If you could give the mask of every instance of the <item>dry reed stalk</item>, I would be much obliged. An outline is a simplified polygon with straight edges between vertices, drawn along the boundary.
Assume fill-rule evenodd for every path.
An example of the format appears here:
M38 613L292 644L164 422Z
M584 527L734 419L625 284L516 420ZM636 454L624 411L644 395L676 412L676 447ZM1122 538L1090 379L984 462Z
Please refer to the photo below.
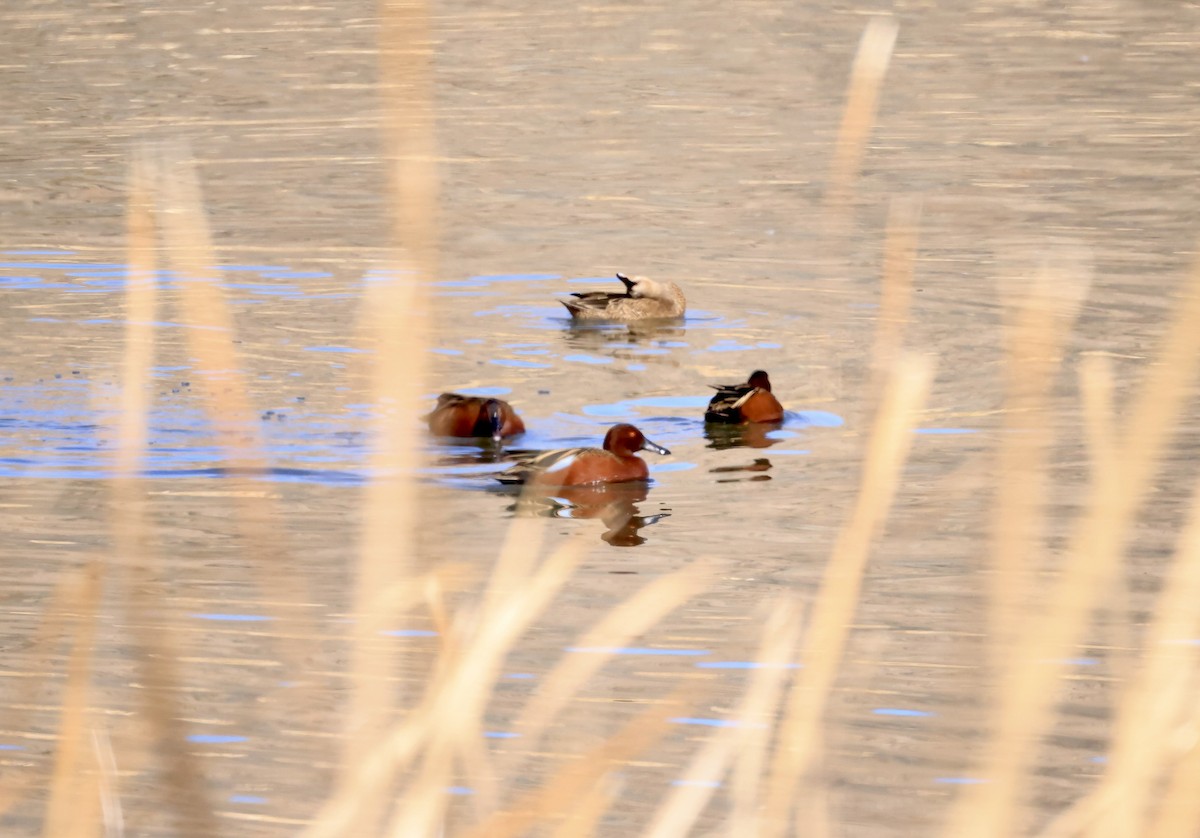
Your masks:
M922 207L922 199L915 197L895 198L890 202L881 276L880 308L877 315L873 349L871 354L873 379L878 380L903 348L905 330L910 319L914 275L917 261ZM879 382L870 388L873 395L879 388Z
M375 409L372 425L371 480L364 491L362 536L357 566L350 670L352 689L346 713L347 735L334 801L356 793L352 783L384 738L394 709L395 689L387 678L397 664L391 647L378 644L377 632L391 615L378 592L406 583L412 575L418 525L416 484L410 477L419 468L421 453L409 430L408 420L419 412L417 400L423 388L429 315L427 284L436 273L438 180L431 80L428 9L422 0L379 0L380 101L384 119L381 141L392 214L392 243L395 273L388 282L374 284L368 303L374 342L372 381ZM388 803L382 792L361 798L346 827L352 832L374 833Z
M68 619L73 616L68 604L80 598L79 587L87 582L84 574L65 576L56 583L37 626L26 656L28 660L48 660L55 654L54 644L66 635ZM17 695L10 704L10 708L4 717L4 728L13 731L30 730L32 710L38 703L37 694L45 686L47 677L29 677L21 679ZM50 780L41 773L32 771L15 776L5 776L0 784L0 818L4 815L32 789L46 786Z
M966 789L953 808L945 834L959 838L998 838L1012 832L1021 784L1027 774L1036 747L1051 718L1055 686L1063 666L1062 661L1073 653L1089 624L1092 609L1118 569L1126 533L1191 392L1200 360L1200 263L1198 259L1156 360L1148 370L1134 403L1110 472L1099 470L1087 504L1069 544L1060 574L1042 613L1024 612L1022 631L1017 632L994 730L981 761L980 775L989 781ZM1090 425L1102 427L1108 417L1089 419Z
M472 642L470 630L464 631L460 628L478 623L489 625L495 621L515 593L527 585L544 542L546 519L518 517L509 523L499 555L483 591L478 607L459 614L457 627L446 632L440 664L443 669L456 659L465 644ZM491 766L491 758L482 738L473 739L460 737L458 742L464 773L470 776L476 792L472 797L473 808L480 813L493 810L500 794L496 775ZM528 487L517 504L524 503L534 490ZM486 686L489 692L493 688L490 683Z
M991 619L992 649L998 667L1004 663L1003 653L1014 641L1009 633L1021 624L1020 616L1038 596L1032 576L1042 570L1042 525L1046 492L1046 456L1056 436L1048 398L1062 359L1063 348L1090 282L1090 269L1082 258L1063 252L1056 262L1043 264L1030 288L1025 289L1004 328L1005 344L1004 364L1005 390L1004 433L1001 437L998 459L999 479L992 513L992 559L995 571L991 592L993 596Z
M859 492L854 510L840 532L823 579L801 655L804 667L791 688L772 764L763 830L766 835L786 835L798 785L815 755L821 722L845 647L871 545L883 529L912 440L914 424L933 378L933 364L929 359L906 355L897 361L874 424L865 459Z
M651 582L610 611L580 638L577 645L582 648L597 650L619 648L646 631L705 587L704 577L708 569L706 565L692 565ZM570 699L614 656L610 653L597 651L593 653L567 656L545 677L537 693L526 705L513 725L513 729L521 734L523 750L529 752L536 751L547 729ZM511 777L520 776L519 765L511 761L502 767L502 774Z
M482 739L484 714L503 663L515 643L567 582L585 551L586 537L581 533L559 549L499 603L487 621L473 619L473 615L467 615L461 658L447 674L447 679L430 690L437 699L430 704L430 716L424 723L428 728L424 768L397 805L389 834L397 838L431 837L445 810L448 798L443 791L452 778L451 770L455 756L469 753L472 745Z
M74 642L68 660L65 693L61 701L61 718L57 738L54 769L51 779L43 831L44 838L88 838L97 834L98 820L92 816L98 803L98 792L96 779L89 759L88 700L95 645L97 611L102 592L103 568L99 561L91 561L84 570L77 601L72 604L76 622Z
M588 838L594 834L597 821L611 806L624 784L621 780L611 775L606 775L598 780L590 789L583 792L580 799L576 800L560 826L553 834L553 838Z
M559 770L550 782L531 792L505 811L496 813L465 833L464 838L510 838L524 834L534 825L572 810L579 799L590 794L614 767L622 765L657 742L668 728L668 719L686 706L685 696L694 689L690 684L676 689L665 699L639 714L612 737L579 757L573 766Z
M748 729L736 756L732 779L733 806L730 819L730 834L757 835L761 832L760 816L760 790L765 774L774 724ZM773 711L780 699L772 694L784 687L784 666L795 662L795 652L800 640L803 622L798 604L791 603L785 598L771 610L772 619L778 619L782 625L768 627L764 630L763 645L756 659L758 663L776 668L779 677L759 686L757 682L752 683L750 689L761 688L770 694L763 700Z
M436 274L438 247L439 176L436 165L437 149L431 61L432 35L427 0L379 0L381 25L380 40L380 92L383 109L385 157L391 164L388 180L392 200L394 243L407 251L413 263L429 278ZM426 330L417 322L416 326L423 334Z
M144 526L138 477L145 452L149 375L154 345L155 282L154 215L152 208L152 173L143 155L137 155L132 162L130 172L130 198L126 209L127 257L125 350L121 368L122 387L113 481L114 539L118 561L129 558L139 548ZM85 568L76 606L76 636L67 665L66 694L62 700L62 720L43 832L47 836L87 836L95 833L96 822L79 803L96 801L98 786L83 757L94 740L86 728L92 657L95 651L97 610L103 587L104 567L96 560Z
M643 834L648 838L672 838L689 834L714 793L711 783L726 775L732 764L738 763L740 768L731 823L734 834L753 836L758 834L757 789L763 766L767 741L787 674L786 664L793 663L801 629L800 610L797 602L784 599L772 607L755 660L759 663L732 717L737 726L720 728L696 753L682 776L683 783L675 788L657 810L651 823Z
M868 140L875 121L880 89L889 65L898 32L898 23L891 16L876 16L869 20L860 41L853 67L835 150L825 202L826 209L843 218L849 217L855 185Z
M1146 834L1152 798L1174 759L1179 730L1192 722L1194 694L1197 678L1197 654L1190 642L1200 630L1200 616L1194 604L1200 600L1200 484L1194 492L1189 521L1181 537L1146 635L1140 669L1126 679L1119 702L1106 769L1100 785L1062 818L1074 835L1083 830L1095 838ZM1111 387L1111 378L1106 371L1093 373L1103 380L1100 386ZM1114 456L1106 465L1118 478L1119 463Z
M243 367L234 342L234 323L223 281L217 269L209 224L196 171L185 146L178 143L159 148L159 204L157 216L167 256L173 268L182 276L179 314L189 328L184 330L196 371L205 383L200 392L206 414L216 430L224 459L239 472L261 474L267 467L257 413L250 400L242 371Z
M398 594L381 596L382 591L403 591L407 586L417 595L423 590L414 578L415 518L416 491L411 476L416 467L416 442L410 430L411 395L404 391L410 386L409 367L410 358L421 353L404 321L417 283L393 280L368 286L364 304L370 316L374 351L372 371L373 409L371 433L372 445L366 468L372 476L363 491L362 528L355 585L350 671L352 688L346 713L346 738L336 795L348 791L343 785L387 733L397 697L391 678L397 667L398 653L394 644L383 643L379 634L396 615L391 602ZM384 803L378 799L371 809L362 811L361 819L347 825L347 833L377 834Z
M135 152L131 166L127 228L129 279L127 287L128 315L122 385L122 416L118 430L118 452L113 486L114 506L114 540L119 567L149 570L154 558L145 521L144 495L140 480L147 436L148 398L153 351L153 325L156 300L155 220L155 183L162 184L163 166L160 160L156 166L144 149ZM175 808L180 835L201 837L218 834L213 811L207 797L201 772L186 746L175 695L178 683L168 638L152 620L134 620L138 659L144 683L145 715L158 741L165 772L164 802ZM156 599L148 586L134 582L126 584L128 604L133 613L149 615Z
M394 808L393 823L388 833L413 838L432 834L445 805L444 789L449 783L455 755L465 751L463 742L472 742L482 735L481 725L484 709L503 661L518 638L541 613L565 583L586 548L582 533L551 554L519 585L514 585L492 612L489 621L477 620L478 612L468 612L454 625L463 635L453 659L442 661L420 704L378 742L352 770L304 834L305 838L338 837L348 834L361 806L374 808L391 800L390 789L395 779L420 760L419 773Z
M480 616L482 620L492 619L503 602L511 595L513 587L522 584L534 567L542 546L545 532L545 520L540 518L526 518L516 517L509 523L502 546L489 581L484 590ZM523 496L535 491L531 488L524 492Z
M1118 490L1114 482L1119 478L1118 447L1116 432L1113 426L1113 383L1111 366L1106 357L1090 356L1083 359L1080 371L1081 394L1084 408L1084 428L1092 466L1093 482L1102 488L1099 493L1106 496ZM1101 799L1092 792L1056 817L1042 831L1040 838L1066 838L1079 835L1100 811ZM1016 630L1014 623L1009 630Z
M299 637L319 636L302 578L281 570L289 565L283 513L274 497L252 489L247 483L262 476L268 468L258 413L253 406L235 339L233 316L222 277L217 269L211 233L196 168L184 143L157 146L158 178L157 220L170 265L183 277L178 317L182 322L195 373L203 384L195 389L207 418L216 431L222 458L231 469L225 479L230 483L238 529L247 544L246 553L256 559L248 563L262 591L271 591L272 599L293 605L286 613L277 613L280 623L294 627L294 632L276 634L272 639L278 646L285 665L292 672L306 671L307 648ZM298 689L285 692L288 699L300 702L312 687L301 678Z
M118 773L116 758L106 729L102 727L92 727L92 741L97 767L98 793L105 838L123 838L125 833L123 812L119 794Z
M1188 740L1171 772L1163 794L1160 807L1153 821L1144 833L1147 838L1190 838L1194 833L1196 824L1200 822L1200 738L1195 734L1200 728L1200 713L1194 713L1188 731Z

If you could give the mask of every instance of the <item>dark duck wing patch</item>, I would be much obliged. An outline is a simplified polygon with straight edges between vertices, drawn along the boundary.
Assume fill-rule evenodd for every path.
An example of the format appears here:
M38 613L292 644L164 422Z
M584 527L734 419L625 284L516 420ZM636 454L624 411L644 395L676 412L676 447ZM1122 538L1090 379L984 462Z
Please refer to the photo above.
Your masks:
M493 476L500 482L508 484L524 484L540 473L551 473L566 469L578 459L579 455L591 449L581 447L548 451L522 460L505 470Z
M610 304L618 300L632 299L633 282L627 277L619 273L615 276L622 282L626 289L624 293L596 291L570 293L574 300L560 300L569 311L576 312L587 310L593 310L601 312L606 312Z
M581 311L587 309L593 309L601 312L606 311L609 305L615 300L628 299L629 295L605 292L575 292L570 295L576 299L570 300L560 300L570 311Z
M745 383L729 385L711 385L718 391L710 401L705 413L705 422L741 422L742 418L740 410L741 406L757 389Z

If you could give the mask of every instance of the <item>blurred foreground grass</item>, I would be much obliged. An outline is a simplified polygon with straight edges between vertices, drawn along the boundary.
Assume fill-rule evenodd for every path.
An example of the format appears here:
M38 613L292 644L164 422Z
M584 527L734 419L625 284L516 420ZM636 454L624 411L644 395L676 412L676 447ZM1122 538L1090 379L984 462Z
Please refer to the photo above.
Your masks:
M385 1L381 77L387 112L395 259L391 281L374 283L364 302L361 342L373 349L373 478L363 491L350 658L344 661L341 752L332 788L316 788L295 808L313 815L277 828L307 836L606 835L605 815L620 804L620 770L654 747L675 717L691 715L704 696L693 682L657 697L603 742L565 757L555 774L537 777L528 764L571 702L613 655L566 655L552 667L515 716L521 750L487 750L483 733L505 659L571 581L587 549L579 538L547 549L540 519L514 519L483 586L473 589L449 565L430 568L416 559L420 504L413 479L423 445L410 431L424 377L424 344L436 314L424 289L437 272L437 181L424 7ZM1187 282L1157 355L1119 423L1114 410L1112 372L1099 356L1083 364L1080 379L1091 480L1066 545L1052 558L1047 539L1057 380L1067 339L1091 278L1086 255L1062 254L1009 296L1005 428L993 481L988 677L975 684L978 700L990 708L969 784L945 814L946 836L1193 836L1200 821L1197 646L1200 588L1200 500L1180 538L1157 603L1114 697L1104 775L1073 804L1049 819L1032 802L1038 747L1053 730L1065 668L1122 569L1130 529L1192 395L1200 349L1200 267ZM179 835L239 834L210 795L205 765L186 736L178 697L184 680L168 614L159 607L163 584L141 470L155 339L155 273L160 259L189 279L180 312L203 387L197 387L231 469L229 498L260 585L282 604L306 602L305 581L289 573L288 555L272 532L292 512L251 489L265 461L212 248L197 178L183 146L155 145L136 150L129 177L127 331L111 510L113 557L64 575L35 642L47 648L63 635L70 639L51 776L10 775L0 798L2 812L33 796L44 803L43 836L127 835L121 789L146 771L158 779L137 803L171 811ZM698 833L755 836L854 834L830 811L823 761L828 713L868 563L900 484L913 431L935 372L931 351L903 351L920 225L919 201L897 198L888 224L872 388L863 398L871 429L862 453L857 500L847 515L815 599L786 593L760 607L757 664L724 725L696 744L685 771L639 830L656 838ZM894 22L878 17L869 24L851 82L827 205L832 220L848 223L856 177L896 33ZM132 734L110 737L94 682L97 621L105 591L115 592L128 614L143 724ZM595 650L625 647L704 589L712 570L702 561L646 585L588 629L577 645ZM439 653L419 678L398 689L395 674L408 663L379 635L400 613L423 612L438 629ZM280 653L296 673L306 669L301 635L279 637ZM303 681L278 710L299 714L322 697ZM724 780L720 825L700 820ZM444 791L465 783L476 791L466 806ZM15 712L6 729L21 730L25 721Z

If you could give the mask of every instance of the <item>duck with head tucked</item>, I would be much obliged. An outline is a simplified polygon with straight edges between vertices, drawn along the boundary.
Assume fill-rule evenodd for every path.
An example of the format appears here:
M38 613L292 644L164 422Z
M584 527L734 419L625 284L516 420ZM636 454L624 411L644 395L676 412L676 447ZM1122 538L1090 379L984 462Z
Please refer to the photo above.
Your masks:
M767 372L757 369L750 376L745 384L710 385L719 392L711 399L705 413L705 421L712 423L773 423L782 422L784 415L783 407L771 391L771 385Z
M437 436L468 438L489 438L498 443L502 438L522 433L525 429L523 422L509 403L495 398L468 396L455 393L444 393L439 396L434 410L426 417L430 431Z
M680 288L673 282L662 280L653 280L642 276L628 277L619 273L615 275L627 288L624 293L594 291L572 293L572 300L560 300L575 320L619 321L624 322L643 320L678 318L683 316L686 308L686 301Z
M647 439L640 430L633 425L622 423L611 427L604 438L603 448L583 447L547 451L520 462L493 476L502 483L511 484L531 483L543 487L575 486L624 482L649 479L648 465L636 453L642 450L649 450L662 455L670 454L669 450Z

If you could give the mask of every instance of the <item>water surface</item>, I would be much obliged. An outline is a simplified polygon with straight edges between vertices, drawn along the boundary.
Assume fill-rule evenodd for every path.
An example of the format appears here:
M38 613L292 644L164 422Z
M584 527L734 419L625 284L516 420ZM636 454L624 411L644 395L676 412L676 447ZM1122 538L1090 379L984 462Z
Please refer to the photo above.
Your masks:
M710 590L619 654L581 699L549 750L576 754L617 730L639 706L685 681L708 691L653 752L627 771L604 835L632 835L679 777L697 741L725 720L749 674L765 599L785 590L812 595L857 487L885 214L894 195L924 198L910 347L937 357L938 373L886 537L873 558L830 715L825 772L836 835L929 835L960 786L980 782L967 759L981 729L989 487L1001 425L1001 289L1063 244L1088 250L1095 276L1065 363L1070 372L1085 352L1112 358L1122 399L1147 359L1195 248L1200 121L1194 93L1200 10L1122 0L1056 6L774 5L696 1L680 6L440 5L433 9L443 234L427 383L412 382L430 402L441 390L497 395L517 405L529 428L520 449L596 444L614 421L632 421L673 454L650 456L652 482L611 494L578 492L524 506L490 479L504 458L421 436L424 562L462 562L472 582L485 578L505 528L518 513L547 517L551 543L583 530L595 547L555 607L514 653L498 689L487 747L518 748L505 725L556 660L609 608L657 575L713 556ZM373 3L242 8L235 21L215 6L163 10L15 0L0 11L6 59L6 179L0 186L0 504L9 682L65 665L34 642L58 581L93 557L109 555L111 443L124 327L123 190L130 141L184 135L194 147L269 471L250 478L229 472L202 409L178 298L186 278L162 271L147 484L168 614L187 688L182 710L229 835L289 835L310 816L336 762L350 593L362 483L369 478L370 354L358 333L364 287L388 279ZM1089 636L1033 790L1040 819L1084 793L1103 769L1107 711L1126 614ZM901 31L848 227L832 227L821 200L850 64L866 13L895 11ZM573 328L556 296L612 284L615 270L676 280L690 297L686 321L663 327ZM1130 610L1145 610L1183 508L1191 470L1185 457L1170 463L1134 540ZM58 682L43 683L36 703L6 684L0 702L9 717L0 762L16 777L46 777L52 765ZM119 745L138 706L126 611L108 600L101 613L95 697ZM764 367L789 413L781 428L735 434L702 426L709 384L742 379ZM1063 519L1078 506L1087 474L1070 373L1058 387L1055 507ZM134 760L122 796L131 835L174 834L155 796L160 777ZM403 681L419 682L439 643L429 618L413 614L380 635L407 653ZM270 501L282 564L250 549L235 512L246 495ZM39 835L40 800L32 794L6 817L4 834ZM728 802L719 790L709 828Z

